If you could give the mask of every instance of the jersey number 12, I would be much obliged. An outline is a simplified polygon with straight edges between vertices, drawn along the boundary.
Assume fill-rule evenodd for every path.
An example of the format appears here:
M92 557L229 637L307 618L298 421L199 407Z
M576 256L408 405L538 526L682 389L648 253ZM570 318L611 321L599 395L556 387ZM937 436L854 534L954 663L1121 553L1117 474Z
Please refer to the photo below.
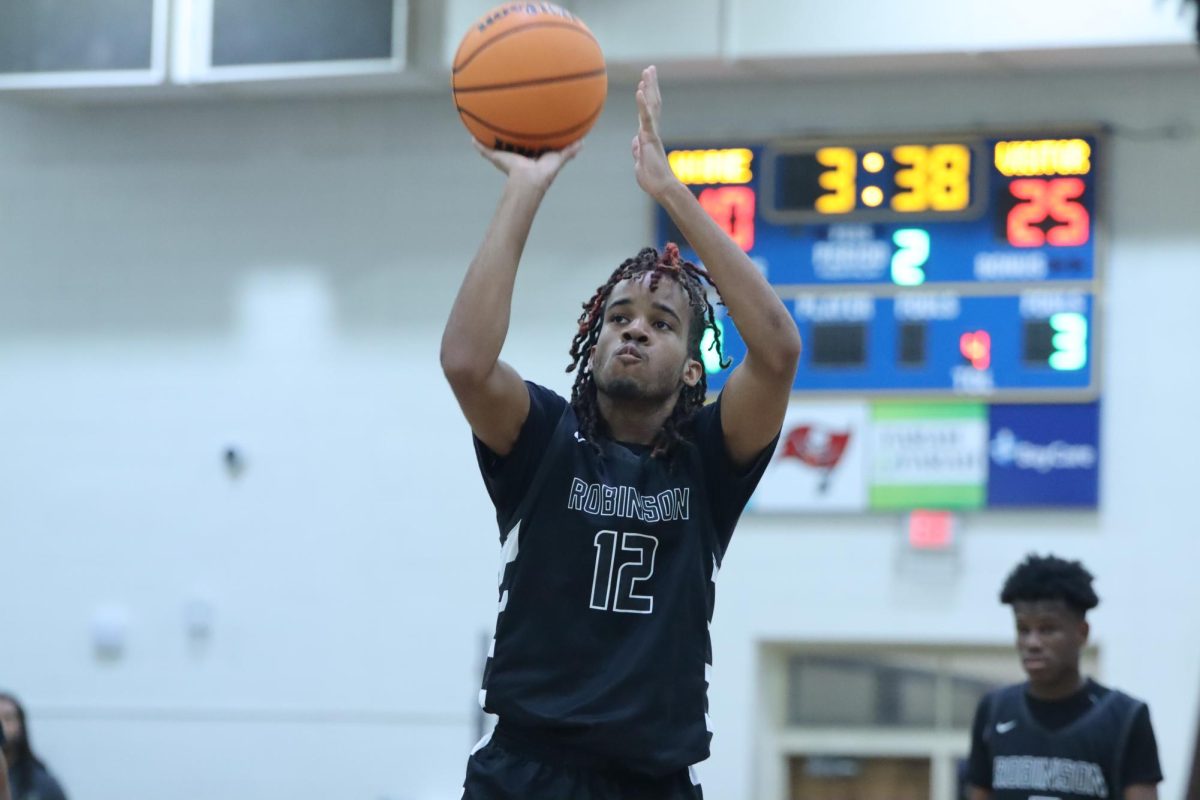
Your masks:
M653 574L658 538L647 534L601 530L595 537L596 558L590 607L599 610L609 610L619 613L650 614L653 610L653 596L635 593L636 584L651 578Z

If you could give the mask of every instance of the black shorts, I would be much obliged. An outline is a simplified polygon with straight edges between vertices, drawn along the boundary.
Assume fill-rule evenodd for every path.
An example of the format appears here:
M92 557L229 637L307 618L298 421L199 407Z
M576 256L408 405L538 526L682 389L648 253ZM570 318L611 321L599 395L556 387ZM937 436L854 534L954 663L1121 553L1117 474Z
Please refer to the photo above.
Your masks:
M468 761L464 789L463 800L702 800L703 794L700 785L694 782L694 771L688 769L660 778L566 764L550 763L550 759L541 759L528 752L514 752L521 748L502 736L494 737L471 755Z

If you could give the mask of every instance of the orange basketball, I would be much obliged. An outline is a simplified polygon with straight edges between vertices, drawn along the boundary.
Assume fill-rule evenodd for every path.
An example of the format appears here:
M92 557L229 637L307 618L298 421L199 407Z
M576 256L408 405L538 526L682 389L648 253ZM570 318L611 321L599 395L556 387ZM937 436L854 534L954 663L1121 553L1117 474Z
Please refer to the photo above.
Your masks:
M452 85L455 103L461 118L474 137L488 147L531 154L560 149L584 136L600 116L607 92L607 76L603 53L594 36L576 16L552 3L504 3L483 16L463 38L453 61Z

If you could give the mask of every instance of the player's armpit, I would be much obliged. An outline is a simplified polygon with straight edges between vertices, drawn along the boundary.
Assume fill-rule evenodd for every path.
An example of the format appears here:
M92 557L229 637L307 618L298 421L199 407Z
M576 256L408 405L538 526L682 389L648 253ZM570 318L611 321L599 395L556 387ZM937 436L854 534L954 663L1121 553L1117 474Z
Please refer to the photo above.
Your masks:
M1158 796L1156 785L1142 784L1137 784L1125 787L1124 792L1124 800L1157 800Z
M456 374L451 370L445 370L446 377L475 436L495 454L502 457L508 455L515 445L530 408L529 392L520 375L508 364L498 360L490 372L481 379L469 374Z
M735 465L740 468L748 466L779 433L786 413L796 366L795 362L782 369L768 369L749 352L743 362L734 369L721 393L721 421L726 447Z

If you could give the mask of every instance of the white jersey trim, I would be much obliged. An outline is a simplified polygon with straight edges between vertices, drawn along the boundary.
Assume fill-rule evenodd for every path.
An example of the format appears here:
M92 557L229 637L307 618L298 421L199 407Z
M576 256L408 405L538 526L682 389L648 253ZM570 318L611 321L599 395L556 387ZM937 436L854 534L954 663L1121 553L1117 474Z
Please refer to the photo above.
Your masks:
M520 533L518 529L520 523L519 519L510 530L504 541L502 548L502 559L498 574L498 588L503 585L504 576L507 566L515 561L519 553L519 543Z
M490 741L494 731L489 731L478 741L470 751L470 755L473 755L487 745Z

